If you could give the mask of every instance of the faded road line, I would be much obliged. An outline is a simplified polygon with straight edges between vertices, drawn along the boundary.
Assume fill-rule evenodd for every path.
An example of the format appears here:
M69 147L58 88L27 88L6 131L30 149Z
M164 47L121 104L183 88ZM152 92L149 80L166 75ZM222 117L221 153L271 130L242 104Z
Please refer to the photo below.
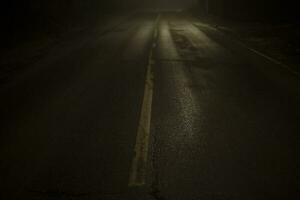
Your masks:
M262 57L272 63L286 69L287 70L291 73L300 78L300 73L295 70L294 70L289 66L280 61L265 54L255 49L248 46L248 45L241 41L233 38L233 37L230 38L234 40L234 41L242 47L259 56ZM211 25L206 24L202 24L199 26L203 26L208 27L211 29L216 30L223 34L223 35L229 35L225 33L220 29L216 27L212 27ZM198 24L200 23L192 23L195 27L199 27Z
M149 56L147 70L144 94L141 112L136 140L135 149L135 155L133 159L130 173L129 182L129 186L132 187L141 186L145 184L146 178L146 172L148 155L149 141L150 136L151 114L152 109L153 87L154 85L153 80L154 76L153 73L152 68L154 64L153 52L157 44L158 30L158 23L160 18L159 14L156 20L155 24L152 47L150 51Z

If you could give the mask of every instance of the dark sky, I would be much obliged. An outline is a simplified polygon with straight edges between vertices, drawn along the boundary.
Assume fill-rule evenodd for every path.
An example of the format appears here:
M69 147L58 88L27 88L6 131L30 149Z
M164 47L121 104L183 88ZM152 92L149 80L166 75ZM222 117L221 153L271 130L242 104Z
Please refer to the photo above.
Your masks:
M157 1L166 6L174 4L186 3L194 0L114 0L6 0L1 2L0 10L1 12L1 23L4 27L4 29L14 29L17 27L28 26L36 23L39 24L46 23L50 20L55 21L67 21L71 19L75 21L82 18L93 15L100 15L122 9L127 10L134 9L136 5L151 5L155 7ZM239 20L243 19L252 20L290 20L297 21L298 13L296 3L294 0L241 0L208 0L210 3L210 12L220 16ZM207 0L195 0L201 2L206 1ZM201 8L198 8L200 13Z
M19 17L30 17L31 14L44 13L53 15L57 14L58 15L70 12L86 12L89 10L97 9L98 12L107 12L111 9L121 8L130 9L134 7L133 5L140 5L141 3L145 5L153 4L157 1L164 5L181 4L181 3L186 4L195 0L150 0L152 1L144 0L73 0L7 0L5 1L1 1L1 15L12 17L16 16ZM242 14L251 16L260 15L273 15L273 17L293 17L298 14L297 10L296 1L288 0L282 1L284 0L207 0L210 2L212 11L218 12L214 10L225 10L226 15L237 15ZM207 1L205 0L197 0L200 1ZM144 3L146 1L149 3Z

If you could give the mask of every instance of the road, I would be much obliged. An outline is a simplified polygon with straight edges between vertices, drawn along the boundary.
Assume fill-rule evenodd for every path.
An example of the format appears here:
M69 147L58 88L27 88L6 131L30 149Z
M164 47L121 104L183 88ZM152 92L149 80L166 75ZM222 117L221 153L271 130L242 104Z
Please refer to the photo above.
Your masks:
M117 200L121 199L158 200L186 200L289 199L299 194L300 78L283 67L255 53L200 21L180 13L153 13L138 13L118 24L112 24L109 30L101 29L73 40L63 47L59 47L35 63L32 67L0 87L1 96L0 173L1 200L49 199L94 199Z

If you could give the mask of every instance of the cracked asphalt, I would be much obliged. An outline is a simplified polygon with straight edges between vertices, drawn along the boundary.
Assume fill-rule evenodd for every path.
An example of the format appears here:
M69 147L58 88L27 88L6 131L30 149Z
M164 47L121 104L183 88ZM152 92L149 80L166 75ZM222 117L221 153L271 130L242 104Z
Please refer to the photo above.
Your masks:
M4 200L39 200L92 199L117 200L121 199L154 200L244 200L288 199L300 197L299 189L300 78L283 67L253 52L209 26L196 19L182 13L172 12L160 13L160 20L156 23L158 13L154 12L138 13L118 24L116 28L106 31L102 29L72 40L64 47L59 47L33 64L31 68L19 74L0 87L1 118L0 135L0 198ZM140 119L150 52L151 54L154 86L152 99L151 120L148 155L146 165L141 170L146 170L145 184L134 188L128 184L134 158L137 133ZM157 29L157 38L152 36Z

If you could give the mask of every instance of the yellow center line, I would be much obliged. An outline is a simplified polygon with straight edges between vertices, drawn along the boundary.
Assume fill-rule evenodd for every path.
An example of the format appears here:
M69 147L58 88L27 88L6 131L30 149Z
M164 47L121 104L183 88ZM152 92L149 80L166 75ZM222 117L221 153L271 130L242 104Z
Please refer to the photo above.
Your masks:
M152 69L154 64L153 52L157 44L156 43L158 35L158 23L160 18L159 14L156 20L153 37L153 43L149 55L145 85L144 95L143 100L140 118L138 128L135 147L135 155L133 159L130 174L128 186L132 187L143 186L146 181L146 173L148 156L149 142L150 135L151 115L152 108L153 90L154 84L153 80L154 76Z

